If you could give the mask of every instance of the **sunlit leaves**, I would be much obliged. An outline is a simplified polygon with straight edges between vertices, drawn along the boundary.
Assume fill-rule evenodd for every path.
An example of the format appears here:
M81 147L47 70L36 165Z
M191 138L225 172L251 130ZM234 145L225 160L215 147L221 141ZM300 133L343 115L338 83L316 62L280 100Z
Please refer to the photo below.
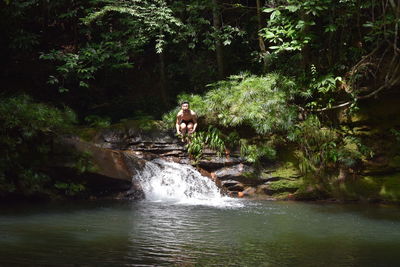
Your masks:
M227 80L220 81L209 86L213 88L203 96L193 95L182 95L178 98L180 101L185 100L189 101L192 107L200 116L205 118L207 122L226 127L234 127L242 125L246 125L252 127L257 133L264 134L270 133L274 131L284 131L293 125L295 117L295 109L287 103L292 99L294 91L294 83L289 79L278 74L270 74L266 76L259 77L244 74L240 75L232 76ZM173 114L166 117L173 118Z
M164 0L148 0L144 1L132 0L121 0L117 1L113 1L112 4L108 1L104 1L105 6L101 8L97 11L90 14L82 20L87 24L88 24L98 20L110 13L124 14L130 16L132 21L138 25L140 25L141 30L141 34L155 37L156 41L155 50L156 48L157 53L161 53L166 40L165 35L168 34L172 35L176 34L182 25L181 21L175 17L171 9Z

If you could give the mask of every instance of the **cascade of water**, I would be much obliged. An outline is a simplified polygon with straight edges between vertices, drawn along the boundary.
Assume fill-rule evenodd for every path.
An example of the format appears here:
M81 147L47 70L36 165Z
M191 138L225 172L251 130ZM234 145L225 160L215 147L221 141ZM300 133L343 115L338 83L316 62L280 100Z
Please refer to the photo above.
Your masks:
M218 205L230 198L221 196L220 191L213 181L208 178L203 176L194 168L192 166L170 162L160 159L155 159L155 160L147 162L143 170L133 178L141 183L146 199L152 201L170 201L182 203Z

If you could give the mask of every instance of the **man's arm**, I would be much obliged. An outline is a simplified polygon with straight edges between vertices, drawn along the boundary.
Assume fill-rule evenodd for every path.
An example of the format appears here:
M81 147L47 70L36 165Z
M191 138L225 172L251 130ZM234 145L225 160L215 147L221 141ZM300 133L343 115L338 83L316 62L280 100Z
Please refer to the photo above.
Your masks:
M197 115L194 111L192 114L193 125L193 129L192 132L195 132L197 127Z
M176 120L176 126L177 134L181 134L180 129L180 124L179 126L180 120L180 113L178 113Z

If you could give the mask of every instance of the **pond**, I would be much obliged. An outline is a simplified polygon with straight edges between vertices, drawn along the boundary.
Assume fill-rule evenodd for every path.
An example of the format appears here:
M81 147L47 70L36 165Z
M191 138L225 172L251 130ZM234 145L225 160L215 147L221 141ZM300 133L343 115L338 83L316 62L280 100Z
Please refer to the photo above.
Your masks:
M216 203L213 199L196 203L185 203L174 201L104 201L33 203L6 205L0 205L0 266L36 265L79 266L332 266L399 266L400 258L400 207L394 206L358 204L333 204L261 201L225 198Z

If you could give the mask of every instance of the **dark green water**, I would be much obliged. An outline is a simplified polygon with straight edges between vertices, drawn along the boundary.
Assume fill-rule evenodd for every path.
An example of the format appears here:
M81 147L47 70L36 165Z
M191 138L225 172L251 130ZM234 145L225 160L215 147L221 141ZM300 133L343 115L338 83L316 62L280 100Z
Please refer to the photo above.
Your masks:
M216 206L194 205L153 202L101 202L34 204L22 204L11 206L0 206L0 266L36 265L40 266L212 266L400 266L400 208L393 206L320 204L308 203L247 201L249 200L232 200Z

